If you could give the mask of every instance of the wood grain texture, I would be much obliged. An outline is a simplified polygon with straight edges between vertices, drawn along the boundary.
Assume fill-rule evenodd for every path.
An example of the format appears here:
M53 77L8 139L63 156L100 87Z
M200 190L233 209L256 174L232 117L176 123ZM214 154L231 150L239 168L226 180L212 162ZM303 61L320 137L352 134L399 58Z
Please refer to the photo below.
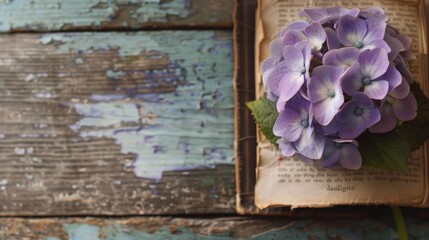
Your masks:
M195 27L202 28L232 28L232 16L233 0L116 0L0 0L0 32L31 31L53 31L102 29L106 30L119 29L164 28L182 27L181 28Z
M375 219L329 219L310 219L302 220L280 219L252 218L236 217L211 219L213 218L162 218L158 217L142 218L144 217L106 219L98 218L81 218L41 219L1 218L0 233L0 239L17 240L37 239L44 240L103 240L172 239L184 239L188 240L197 239L227 240L232 239L259 239L263 240L286 239L305 239L310 240L315 239L322 240L326 239L347 240L363 239L370 240L374 239L397 240L398 236L393 220L389 216ZM407 217L406 222L409 231L410 239L426 239L429 232L429 221Z
M233 57L231 33L226 31L159 31L161 32L105 33L18 34L0 36L0 143L0 215L98 215L200 213L233 212L234 208L233 93L232 87Z

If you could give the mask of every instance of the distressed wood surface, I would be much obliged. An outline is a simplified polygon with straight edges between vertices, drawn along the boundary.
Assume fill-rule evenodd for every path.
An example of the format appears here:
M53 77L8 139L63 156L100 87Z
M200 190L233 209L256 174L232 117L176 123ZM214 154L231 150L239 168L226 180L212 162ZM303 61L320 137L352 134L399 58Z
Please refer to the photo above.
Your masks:
M233 217L212 219L213 218L162 218L158 217L144 218L143 217L106 219L98 218L83 218L37 219L7 218L1 219L0 230L0 239L15 240L31 240L35 239L44 240L124 240L151 239L155 240L174 239L209 239L218 240L241 239L252 239L271 240L278 239L333 240L353 240L358 239L373 240L394 240L399 239L393 219L388 217L369 219L313 219L299 220ZM410 239L427 239L429 232L429 221L412 218L406 218L406 224L409 230Z
M45 31L88 30L104 29L102 30L123 29L160 28L172 28L176 27L187 28L232 28L232 18L233 0L119 0L0 0L0 32Z
M201 213L217 213L234 212L235 205L233 131L233 52L231 31L158 31L157 32L25 34L0 35L0 146L0 215L98 215Z

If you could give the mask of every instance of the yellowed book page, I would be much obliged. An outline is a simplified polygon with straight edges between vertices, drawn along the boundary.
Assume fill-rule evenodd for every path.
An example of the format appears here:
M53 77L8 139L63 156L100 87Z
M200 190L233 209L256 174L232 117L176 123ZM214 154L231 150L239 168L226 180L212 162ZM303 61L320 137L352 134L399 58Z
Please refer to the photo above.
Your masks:
M408 174L397 172L363 169L357 171L325 169L303 163L292 158L282 158L274 147L258 132L258 155L257 182L255 190L255 202L258 207L263 208L270 206L287 205L294 207L321 207L348 204L380 204L422 206L427 204L427 190L428 186L427 165L427 146L423 147L419 150L414 152L409 164L410 170ZM427 56L426 23L424 19L424 3L418 0L400 1L402 0L374 1L340 1L260 0L258 12L256 39L256 62L258 67L264 58L269 57L269 44L277 35L278 31L294 21L300 19L298 12L306 7L323 7L339 5L350 8L355 7L364 9L370 6L379 6L385 9L390 19L388 23L409 36L413 39L412 50L418 56L412 65L412 72L424 90L428 89L427 82L422 81L427 76ZM264 90L262 85L260 68L256 70L257 88L257 97L263 96Z

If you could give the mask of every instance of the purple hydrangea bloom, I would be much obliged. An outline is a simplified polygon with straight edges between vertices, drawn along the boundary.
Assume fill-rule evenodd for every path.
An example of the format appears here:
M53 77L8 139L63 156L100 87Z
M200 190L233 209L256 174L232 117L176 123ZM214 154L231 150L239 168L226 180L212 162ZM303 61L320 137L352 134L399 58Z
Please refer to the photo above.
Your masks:
M387 53L383 48L378 48L373 50L366 50L361 53L358 58L358 61L353 64L345 73L342 78L342 85L343 89L348 95L352 95L357 92L363 87L363 93L373 99L381 100L386 96L388 91L398 86L401 82L402 77L398 71L393 67L389 65Z
M329 66L319 66L314 69L311 77L308 83L308 96L311 102L313 107L314 117L318 123L325 126L329 124L338 112L340 108L344 102L344 96L340 84L340 78L344 71L344 67L340 66L341 67Z
M362 157L358 149L358 145L356 141L348 140L326 140L324 151L321 159L319 163L322 167L329 167L334 166L338 164L344 168L349 169L359 169L362 164Z
M410 87L405 79L403 79L401 84L389 93L386 97L381 103L379 108L381 116L380 121L369 129L370 132L381 133L387 132L392 130L396 127L397 123L397 119L403 121L407 121L411 120L415 118L417 114L417 102L413 94L409 91Z
M296 21L280 32L270 46L271 56L262 63L262 79L269 99L276 103L278 115L272 132L280 138L277 143L283 156L292 157L307 163L317 160L322 167L340 167L357 170L362 164L362 159L355 139L365 131L381 133L390 131L396 127L399 121L409 121L417 115L417 103L409 85L413 80L408 63L416 57L410 51L411 39L386 23L388 18L384 10L378 7L372 7L362 11L340 7L308 8L300 13L308 17L309 21Z
M312 121L312 114L310 108L311 103L299 94L296 94L288 103L283 111L279 113L279 115L273 127L273 133L277 136L284 138L287 142L292 143L297 152L310 159L319 159L322 155L325 142L325 138L315 130L315 125Z
M361 93L355 93L350 101L344 104L344 105L336 116L337 124L339 131L339 136L343 139L354 139L357 137L367 129L375 124L380 120L381 116L379 111L372 100L367 96Z
M337 20L341 17L347 15L355 17L359 14L360 10L356 8L352 9L348 9L343 7L340 7L336 6L338 7L318 8L310 8L304 9L301 13L301 14L306 16L314 22L318 22L321 24Z
M353 46L361 50L380 48L384 48L388 52L392 51L387 44L383 39L385 34L386 24L385 22L378 19L367 19L365 20L347 15L340 18L338 29L337 32L339 41L345 46Z

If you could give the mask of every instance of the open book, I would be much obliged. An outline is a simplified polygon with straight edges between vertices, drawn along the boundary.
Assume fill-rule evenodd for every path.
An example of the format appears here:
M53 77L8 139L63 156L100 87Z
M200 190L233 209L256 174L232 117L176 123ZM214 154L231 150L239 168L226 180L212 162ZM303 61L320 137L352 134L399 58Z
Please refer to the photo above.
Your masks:
M354 170L324 169L304 163L293 158L283 158L259 131L257 135L257 152L255 202L257 207L264 208L272 206L309 207L325 207L337 205L375 205L379 204L409 206L429 206L429 169L427 144L413 153L409 163L409 173L368 169ZM412 66L413 75L420 84L426 94L429 92L428 74L426 22L423 0L373 0L369 1L341 0L260 0L256 20L255 58L256 74L256 98L263 96L264 92L260 69L260 63L269 56L269 44L277 35L278 31L299 18L298 12L307 7L323 7L339 5L344 7L365 9L370 6L379 6L386 10L390 19L388 23L412 38L412 49L417 57Z

